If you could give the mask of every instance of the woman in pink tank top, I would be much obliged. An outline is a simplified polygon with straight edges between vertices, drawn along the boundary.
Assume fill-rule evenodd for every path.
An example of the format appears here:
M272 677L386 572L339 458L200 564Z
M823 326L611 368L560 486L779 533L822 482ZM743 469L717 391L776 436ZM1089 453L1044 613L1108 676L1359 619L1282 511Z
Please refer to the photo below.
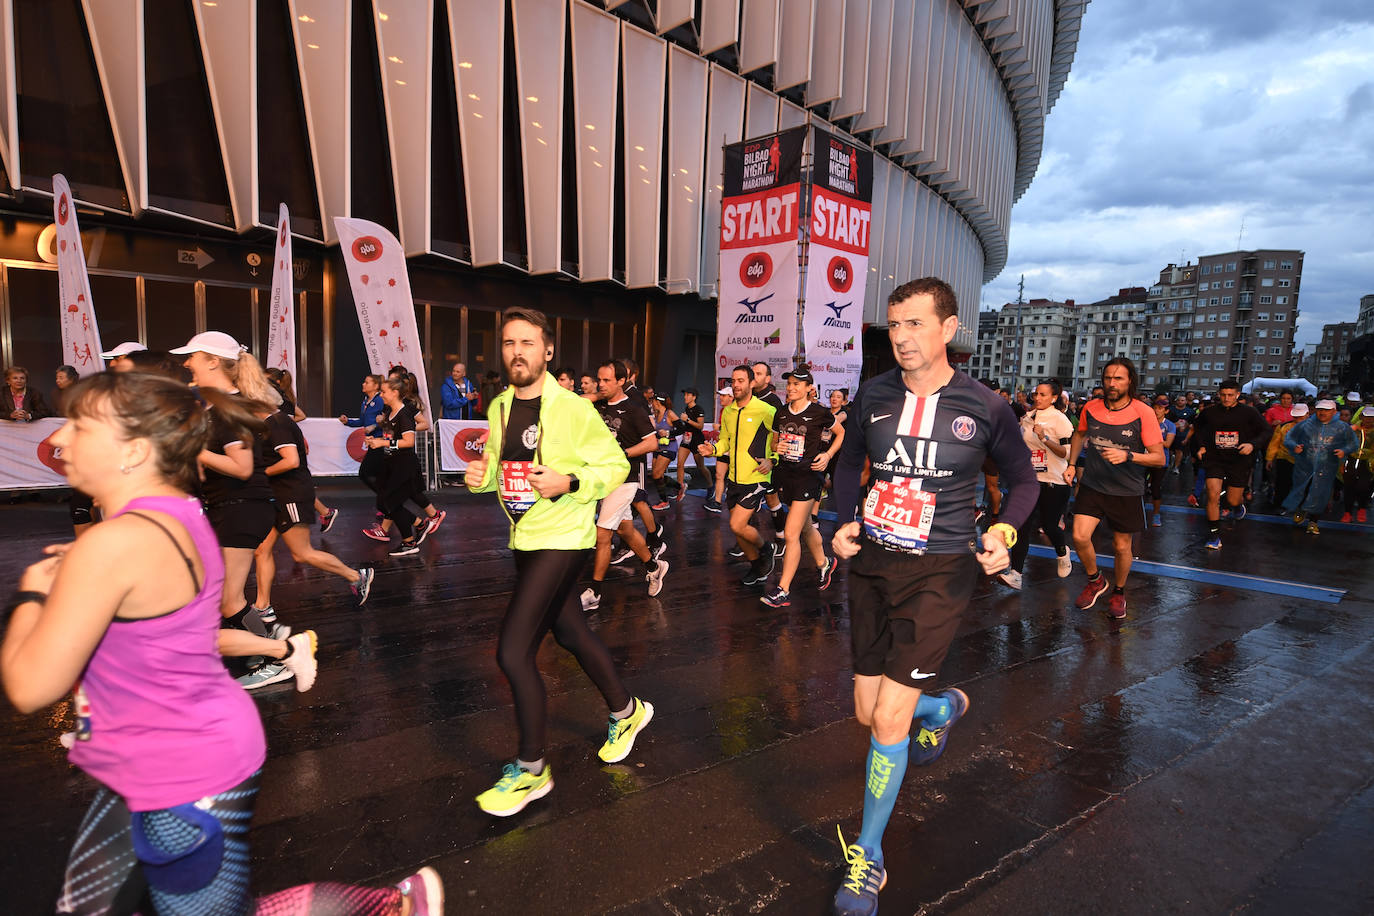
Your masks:
M423 869L392 888L366 889L328 883L303 885L254 900L251 895L247 833L266 752L263 728L252 701L226 672L216 648L224 570L219 546L198 501L189 496L208 433L207 403L224 410L219 392L201 392L204 403L184 385L153 375L106 373L80 381L65 398L69 421L52 437L66 464L68 481L94 497L106 516L74 543L48 546L45 558L24 571L18 592L0 617L10 618L0 656L0 674L11 702L22 712L34 712L63 698L76 683L74 708L79 720L69 759L98 782L99 790L80 827L57 904L58 913L144 912L274 916L430 916L443 913L442 885L433 869ZM313 633L293 637L292 650L311 651Z

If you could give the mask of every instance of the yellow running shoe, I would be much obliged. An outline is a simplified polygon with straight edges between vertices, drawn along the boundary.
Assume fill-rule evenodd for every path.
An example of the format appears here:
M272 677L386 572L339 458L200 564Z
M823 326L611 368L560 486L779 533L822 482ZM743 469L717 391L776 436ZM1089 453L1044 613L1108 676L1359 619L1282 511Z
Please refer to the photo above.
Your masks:
M546 763L541 773L536 775L514 763L504 765L503 775L492 788L475 797L479 807L488 814L500 817L512 816L522 810L527 804L548 794L552 789L551 767Z
M606 763L616 763L626 758L631 752L637 736L652 720L654 713L654 706L635 697L635 708L631 715L624 719L610 718L607 739L598 752L601 760Z

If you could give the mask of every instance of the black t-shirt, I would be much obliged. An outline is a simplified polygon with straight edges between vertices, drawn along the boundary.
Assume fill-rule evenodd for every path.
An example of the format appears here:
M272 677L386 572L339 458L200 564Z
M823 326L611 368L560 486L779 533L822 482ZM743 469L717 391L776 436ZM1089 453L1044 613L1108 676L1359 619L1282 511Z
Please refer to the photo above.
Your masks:
M656 430L647 413L632 398L626 397L613 404L606 401L597 402L597 408L607 426L615 435L622 450L626 450L638 444L647 436L656 435ZM630 477L634 477L643 469L644 456L630 458Z
M837 422L829 410L814 402L809 402L801 412L794 414L788 406L776 412L774 422L777 435L776 451L779 457L779 467L791 470L800 469L809 469L814 458L824 450L822 436Z
M244 480L224 474L210 468L205 468L201 491L203 501L211 506L239 500L271 500L273 491L263 470L270 461L266 460L271 453L265 435L259 435L247 444L253 451L253 470L248 479ZM209 451L223 455L228 447L242 442L237 431L232 430L229 424L215 410L209 409L210 431L207 447Z
M539 418L542 397L528 399L515 398L511 401L508 414L503 407L493 419L504 424L502 438L501 462L498 471L498 489L503 503L513 523L517 523L537 500L537 495L528 484L528 475L531 465L538 462Z
M754 392L754 396L773 407L776 413L782 412L786 406L774 387L770 385L763 392Z
M299 457L299 467L268 477L275 499L279 502L314 503L313 481L308 466L304 436L297 423L285 412L279 410L267 418L268 432L265 444L268 467L280 460L282 450L289 446L295 446Z
M703 430L688 424L684 424L683 434L686 438L683 445L694 451L705 442ZM681 414L684 418L693 422L704 422L706 413L698 403L692 406L686 407Z

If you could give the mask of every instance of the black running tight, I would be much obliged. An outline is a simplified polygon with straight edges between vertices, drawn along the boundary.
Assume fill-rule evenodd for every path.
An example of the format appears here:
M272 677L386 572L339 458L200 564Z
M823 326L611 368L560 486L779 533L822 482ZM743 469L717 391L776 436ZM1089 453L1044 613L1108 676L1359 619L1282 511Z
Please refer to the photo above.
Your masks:
M519 733L519 759L532 762L543 758L547 726L546 694L543 679L536 665L536 655L544 637L551 629L558 644L572 653L613 711L627 707L631 699L603 642L588 628L575 587L592 550L564 550L518 551L514 551L517 576L514 591L503 622L498 647L498 662L512 689Z
M1021 572L1031 543L1039 531L1043 530L1050 540L1057 554L1062 555L1067 549L1065 532L1060 525L1072 488L1066 485L1054 485L1041 481L1038 502L1018 532L1016 544L1011 549L1011 569Z
M250 891L248 831L261 774L260 770L234 788L211 797L208 810L219 822L225 839L220 869L204 888L189 894L173 894L148 887L134 853L130 811L121 797L102 786L83 819L67 865L62 893L56 909L59 914L98 914L102 916L140 912L159 916L393 916L402 912L402 894L397 888L363 888L328 882L302 885L254 899ZM200 834L171 809L145 813L144 823L150 844L163 853L176 853L186 849ZM145 892L152 905L151 912L142 904Z

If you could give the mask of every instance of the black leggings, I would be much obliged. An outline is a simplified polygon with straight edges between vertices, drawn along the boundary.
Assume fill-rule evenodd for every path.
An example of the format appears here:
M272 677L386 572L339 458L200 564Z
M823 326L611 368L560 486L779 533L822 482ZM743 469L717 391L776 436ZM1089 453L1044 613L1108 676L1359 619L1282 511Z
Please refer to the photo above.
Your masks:
M83 819L67 865L63 888L56 910L60 914L124 914L149 911L141 904L146 892L155 916L248 916L395 916L401 912L401 892L396 888L362 888L327 882L302 885L254 899L250 890L248 831L261 774L260 769L231 790L210 797L208 811L219 821L224 840L222 860L217 873L203 889L187 894L174 894L149 887L134 852L130 812L123 798L102 785ZM150 843L161 853L176 854L188 848L199 836L199 829L191 826L172 809L144 813L144 828Z
M1054 485L1041 481L1040 494L1036 505L1018 532L1016 544L1011 548L1011 568L1018 572L1022 571L1031 541L1039 531L1043 530L1055 548L1056 554L1063 555L1067 549L1065 531L1058 526L1064 515L1072 488L1066 485Z
M631 698L614 665L606 645L588 628L575 587L592 550L559 550L513 551L517 573L514 591L502 625L497 652L498 662L511 687L519 732L519 760L534 762L543 757L547 726L546 692L535 659L544 636L551 630L557 643L570 652L604 697L611 712L628 707Z

